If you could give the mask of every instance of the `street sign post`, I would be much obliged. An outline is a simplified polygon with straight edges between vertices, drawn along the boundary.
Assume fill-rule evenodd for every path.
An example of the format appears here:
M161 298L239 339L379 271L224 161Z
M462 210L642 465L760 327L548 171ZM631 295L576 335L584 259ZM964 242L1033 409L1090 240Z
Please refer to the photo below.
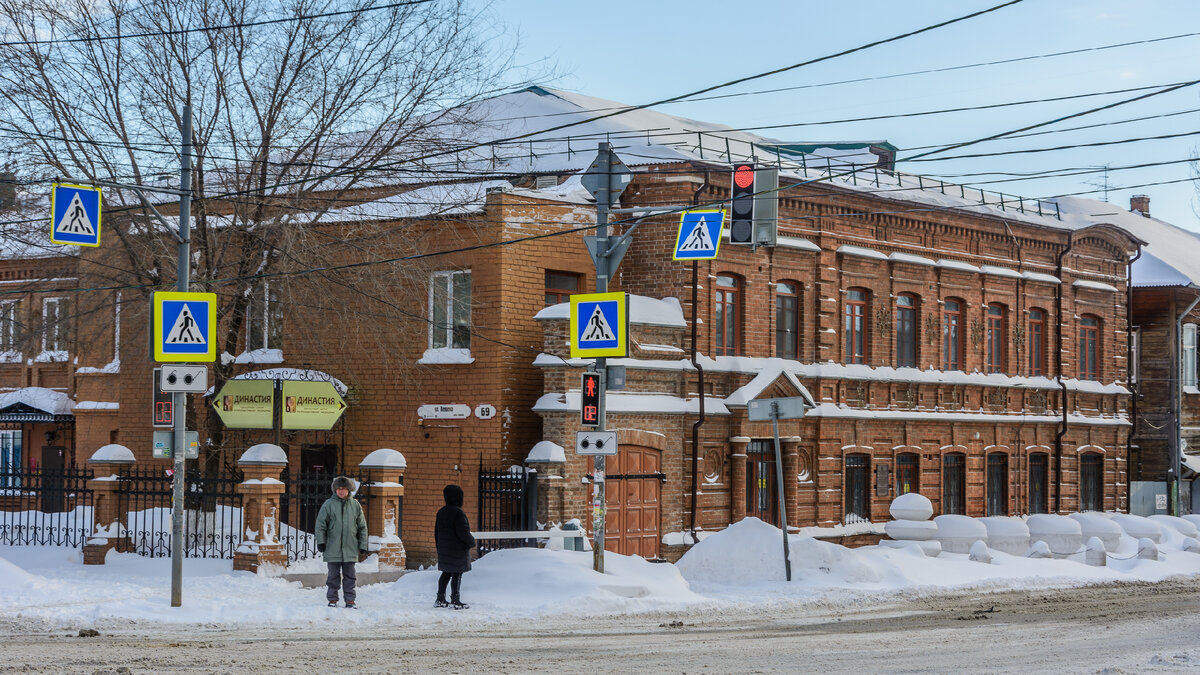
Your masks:
M97 247L100 243L101 221L101 192L99 187L54 183L52 187L51 209L52 213L51 238L52 243Z
M623 357L627 355L627 300L625 292L610 293L578 294L570 296L570 354L572 358L606 357L610 356Z
M154 360L160 362L213 362L216 358L216 295L212 293L154 292L152 300Z
M692 260L713 259L717 257L720 244L725 212L721 210L699 210L697 211L685 211L681 216L673 258L677 260Z
M789 398L778 398L758 399L750 401L747 412L750 421L764 421L768 419L772 421L774 440L778 502L780 521L782 530L786 581L792 580L785 502L781 452L778 425L778 419L792 419L804 417L805 399L801 397L791 397Z

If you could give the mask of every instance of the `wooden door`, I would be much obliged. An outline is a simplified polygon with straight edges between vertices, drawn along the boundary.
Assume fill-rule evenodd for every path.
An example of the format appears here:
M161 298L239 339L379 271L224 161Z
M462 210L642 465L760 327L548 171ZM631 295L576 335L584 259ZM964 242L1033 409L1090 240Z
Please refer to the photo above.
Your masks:
M659 558L661 498L661 456L658 450L641 446L621 445L618 455L606 459L606 490L605 549L627 555L638 555L648 559Z

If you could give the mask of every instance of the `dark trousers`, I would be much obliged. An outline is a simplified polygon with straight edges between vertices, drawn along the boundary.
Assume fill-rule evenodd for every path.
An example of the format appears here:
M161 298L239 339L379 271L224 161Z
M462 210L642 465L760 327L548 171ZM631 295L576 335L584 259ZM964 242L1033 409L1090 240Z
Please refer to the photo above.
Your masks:
M355 562L327 562L328 571L326 582L328 602L337 602L339 585L341 587L344 600L348 603L354 603L356 596L356 577Z
M462 572L442 572L439 578L438 585L437 599L444 601L447 584L449 583L451 591L451 602L458 602L460 599L460 588Z

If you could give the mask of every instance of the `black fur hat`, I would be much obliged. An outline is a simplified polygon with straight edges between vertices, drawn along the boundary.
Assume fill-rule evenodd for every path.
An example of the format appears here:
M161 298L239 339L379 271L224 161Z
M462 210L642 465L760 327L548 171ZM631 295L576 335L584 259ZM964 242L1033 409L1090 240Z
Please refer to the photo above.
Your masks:
M347 477L343 476L338 476L333 479L331 486L332 491L336 494L337 489L344 488L352 492L353 492L355 488L354 481Z

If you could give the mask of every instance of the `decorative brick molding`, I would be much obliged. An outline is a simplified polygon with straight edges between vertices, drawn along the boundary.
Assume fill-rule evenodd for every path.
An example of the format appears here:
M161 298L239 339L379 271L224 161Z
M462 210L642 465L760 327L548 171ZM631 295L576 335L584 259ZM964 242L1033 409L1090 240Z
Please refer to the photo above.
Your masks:
M284 546L278 541L280 500L286 487L279 478L287 463L286 456L280 447L270 444L262 444L250 447L237 462L245 478L236 490L243 495L243 539L234 554L233 569L280 576L286 568L287 558Z
M401 536L402 528L402 507L404 491L403 479L407 464L403 455L396 450L385 448L373 451L358 464L365 475L363 484L359 487L371 500L366 515L371 552L377 553L380 570L391 568L402 569L406 566L407 556Z

